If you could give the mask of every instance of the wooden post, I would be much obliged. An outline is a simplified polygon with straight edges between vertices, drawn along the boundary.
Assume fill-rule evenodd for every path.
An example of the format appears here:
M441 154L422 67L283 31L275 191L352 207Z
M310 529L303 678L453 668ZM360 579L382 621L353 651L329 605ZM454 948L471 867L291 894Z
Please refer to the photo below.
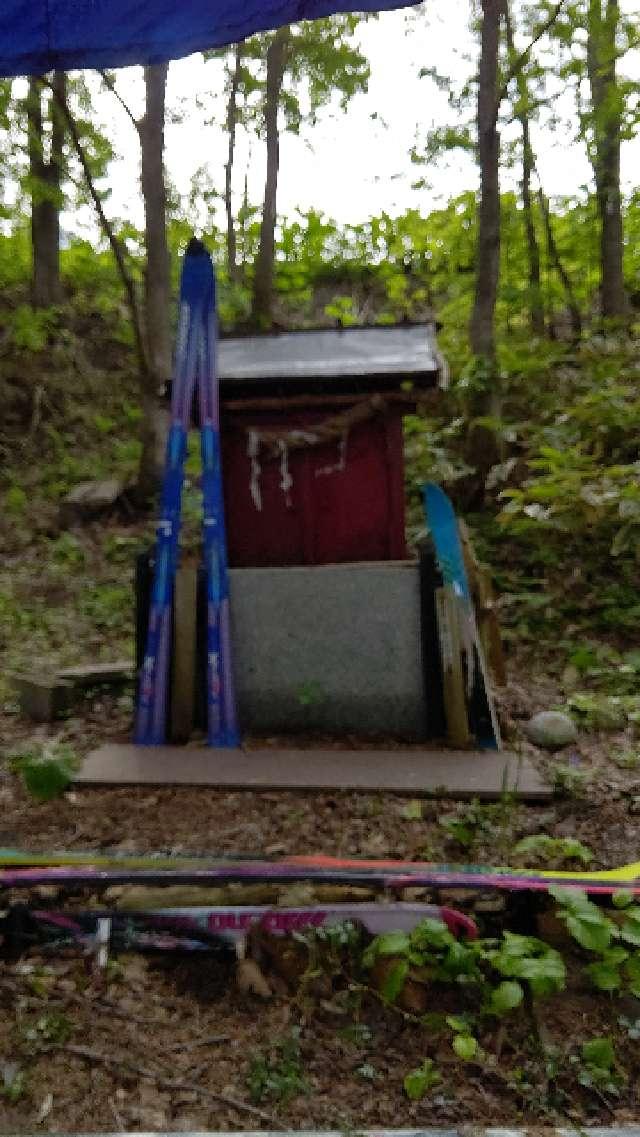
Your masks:
M452 588L446 587L436 590L436 607L441 658L444 701L448 740L451 746L462 749L470 744L470 734L466 702L465 685L462 663L461 640L459 622L458 600Z

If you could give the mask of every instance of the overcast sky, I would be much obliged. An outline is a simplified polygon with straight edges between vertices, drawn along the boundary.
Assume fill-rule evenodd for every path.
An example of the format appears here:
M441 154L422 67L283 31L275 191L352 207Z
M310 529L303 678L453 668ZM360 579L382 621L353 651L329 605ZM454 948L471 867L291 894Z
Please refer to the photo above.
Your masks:
M433 67L459 81L471 74L476 47L469 29L469 0L449 0L444 4L386 13L361 25L357 38L372 67L368 93L354 97L345 114L334 106L324 110L315 128L306 128L300 136L282 135L278 211L291 217L297 208L315 207L340 222L361 221L384 210L396 212L413 206L426 213L444 199L476 185L476 172L470 155L453 154L446 163L427 171L413 166L408 155L417 135L452 119L445 92L438 91L429 80L419 78L420 67ZM227 137L219 125L206 122L216 115L219 123L224 115L222 66L219 61L205 62L198 56L170 64L167 109L182 111L182 123L167 125L166 158L169 174L178 191L187 194L196 169L204 167L212 184L222 190ZM119 159L113 169L111 211L141 222L141 208L137 189L138 143L132 125L109 93L100 97L98 111L114 132ZM572 144L568 133L553 134L539 126L533 136L546 193L570 196L589 180L590 171L582 146ZM261 143L240 134L236 167L238 193L248 170L251 200L257 205L261 200L264 175L264 150ZM142 107L141 71L132 69L119 75L119 88L137 113ZM633 142L623 148L623 179L627 189L640 179L640 146ZM430 189L412 190L412 182L422 175L432 184ZM515 185L517 171L503 174L503 187ZM570 114L571 101L564 106Z

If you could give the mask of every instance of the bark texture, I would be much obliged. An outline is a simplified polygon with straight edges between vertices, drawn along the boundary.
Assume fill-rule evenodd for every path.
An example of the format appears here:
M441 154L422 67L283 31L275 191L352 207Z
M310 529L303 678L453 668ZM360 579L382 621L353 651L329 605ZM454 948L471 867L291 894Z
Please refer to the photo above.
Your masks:
M31 209L32 266L32 302L34 307L43 308L60 303L62 296L60 273L60 206L65 134L64 119L60 112L57 98L66 98L66 75L57 71L51 81L56 95L48 103L51 126L49 158L45 158L45 137L43 107L43 88L41 80L35 76L30 79L27 100L29 170L32 184Z
M141 185L144 203L146 260L144 305L148 368L143 394L142 451L138 473L137 493L141 500L149 500L156 490L164 455L167 420L158 397L171 375L170 302L170 267L166 231L166 187L164 167L164 132L166 87L168 64L158 64L146 67L144 72L146 99L144 117L137 123L141 150Z
M582 332L582 318L571 280L562 259L555 240L548 201L541 187L538 192L538 198L546 236L547 252L550 261L553 265L563 286L570 318L572 333L576 341L580 339Z
M525 74L520 66L515 72L518 94L516 113L522 132L522 177L521 186L527 248L529 296L528 302L531 331L535 336L543 336L545 331L544 309L541 286L540 263L540 254L536 230L531 187L531 182L534 165L534 157L531 144L528 102L528 88ZM510 56L515 59L516 55L510 6L507 0L504 6L506 37Z
M286 27L277 31L268 48L265 109L265 122L267 153L267 167L259 249L256 261L254 280L251 319L255 326L265 328L273 324L275 235L279 158L278 111L290 40L290 30Z
M495 313L499 268L500 241L499 158L499 136L497 122L499 32L502 0L482 0L482 22L477 113L478 159L480 170L480 198L478 214L478 229L475 296L470 326L470 339L473 353L492 364L495 360Z
M622 318L627 313L623 274L623 228L620 183L621 103L616 76L616 33L619 21L618 0L589 0L587 59L587 65L591 94L593 122L593 164L600 224L601 313L603 317Z
M234 62L234 67L229 77L230 81L227 108L227 118L226 122L228 138L228 154L225 166L225 189L224 194L226 218L227 252L227 258L229 277L233 283L239 283L241 274L237 261L237 246L232 197L233 169L234 163L238 107L238 95L242 70L242 44L237 44L235 49Z
M476 421L480 417L499 416L500 404L497 380L495 329L495 312L499 272L500 243L499 138L497 119L499 102L498 85L498 53L503 0L482 0L481 52L480 56L477 113L478 159L480 170L480 199L479 203L474 304L469 329L470 344L484 374L481 388L470 397L468 410L470 421L465 450L466 460L476 473L468 480L465 497L469 508L482 503L487 472L500 458L500 446L494 429Z

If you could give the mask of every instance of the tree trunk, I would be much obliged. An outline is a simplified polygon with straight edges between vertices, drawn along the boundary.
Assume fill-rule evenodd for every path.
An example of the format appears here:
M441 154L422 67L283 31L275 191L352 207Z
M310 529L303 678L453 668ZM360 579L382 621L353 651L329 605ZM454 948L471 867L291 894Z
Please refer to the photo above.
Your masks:
M499 395L496 388L497 378L495 333L495 315L499 270L500 244L499 139L497 125L498 101L498 54L502 0L482 0L482 21L477 110L478 160L480 168L480 192L476 262L475 296L469 331L472 352L478 359L483 375L480 389L469 401L468 411L471 422L465 450L467 460L477 473L469 487L468 505L478 505L483 498L486 474L499 458L500 450L495 431L474 422L480 416L498 416L500 409Z
M42 105L42 85L40 79L34 77L29 80L27 103L29 167L31 180L32 293L33 307L42 308L60 303L62 296L60 276L60 231L59 220L64 143L64 124L56 101L50 102L51 130L49 160L44 159L44 129ZM58 96L64 99L66 94L66 75L56 71L52 84Z
M227 235L227 258L229 278L232 283L240 283L240 273L237 261L237 250L235 226L232 201L232 179L236 136L237 118L237 102L242 66L242 44L237 44L235 50L235 60L233 72L230 76L230 85L227 109L228 156L225 166L225 189L224 193L225 203Z
M531 190L531 178L534 167L534 157L530 137L527 81L521 66L516 72L518 99L516 114L522 130L522 180L521 187L527 246L529 294L528 302L531 331L535 336L543 336L545 331L544 310L542 297L540 267L540 254L536 231ZM509 2L506 0L504 7L507 46L512 59L516 57L512 20Z
M146 103L144 116L138 124L141 150L141 183L145 212L146 269L145 274L145 325L149 368L143 392L142 451L138 473L137 493L141 500L148 500L157 488L159 474L163 460L166 431L166 416L160 404L159 396L171 374L170 289L170 272L166 230L166 190L163 158L164 148L165 99L168 64L158 64L144 68Z
M500 241L499 158L499 136L497 127L498 55L501 0L482 0L482 23L477 112L478 158L480 169L480 199L479 203L475 295L470 327L470 338L472 351L492 366L495 362L495 313L499 268Z
M565 291L567 305L570 315L573 336L576 341L580 339L582 332L582 319L570 278L562 261L555 239L548 202L541 187L538 192L538 197L545 230L548 256L556 271Z
M601 310L603 317L620 319L626 315L626 302L623 273L623 229L620 184L621 102L616 76L616 35L619 19L618 0L604 0L605 8L603 13L602 0L589 0L587 64L591 93L593 121L593 164L601 230L600 241Z
M273 321L276 204L279 156L278 112L282 86L286 65L290 34L286 26L276 32L267 51L267 65L265 119L267 152L267 166L264 201L260 235L260 242L255 269L251 318L254 325L264 328L272 325Z

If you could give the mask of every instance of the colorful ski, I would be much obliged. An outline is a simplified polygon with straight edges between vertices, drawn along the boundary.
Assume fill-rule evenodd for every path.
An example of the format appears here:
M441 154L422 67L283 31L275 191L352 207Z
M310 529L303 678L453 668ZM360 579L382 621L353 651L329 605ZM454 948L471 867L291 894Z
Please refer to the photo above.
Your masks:
M208 743L214 746L236 746L238 742L231 663L228 609L228 582L220 458L218 393L215 364L216 323L215 279L211 260L202 242L192 240L187 248L181 277L180 309L171 413L157 540L146 649L140 677L134 741L145 746L165 742L172 608L175 577L178 562L182 489L192 404L196 386L199 398L203 475L204 533L203 541L207 588L207 681Z
M151 856L111 857L98 854L62 854L56 865L54 856L41 858L36 854L7 851L0 859L0 863L13 866L0 869L0 888L28 890L43 885L54 885L63 888L89 887L93 890L118 884L214 886L231 883L286 883L296 881L398 890L406 887L520 890L546 891L551 885L561 885L594 893L611 894L619 890L629 890L640 895L640 861L609 870L580 872L531 870L471 865L454 865L386 860L343 859L325 856L299 856L270 860L227 858Z
M451 908L427 904L398 902L386 904L377 903L327 904L305 907L231 906L175 908L146 911L101 910L79 911L46 911L19 906L12 908L0 923L0 932L12 951L31 944L48 945L59 948L67 943L93 946L105 920L109 922L109 940L113 950L211 951L242 942L254 927L271 934L282 936L348 923L357 925L373 936L392 931L410 932L426 918L442 921L455 936L477 937L477 927L471 918Z

